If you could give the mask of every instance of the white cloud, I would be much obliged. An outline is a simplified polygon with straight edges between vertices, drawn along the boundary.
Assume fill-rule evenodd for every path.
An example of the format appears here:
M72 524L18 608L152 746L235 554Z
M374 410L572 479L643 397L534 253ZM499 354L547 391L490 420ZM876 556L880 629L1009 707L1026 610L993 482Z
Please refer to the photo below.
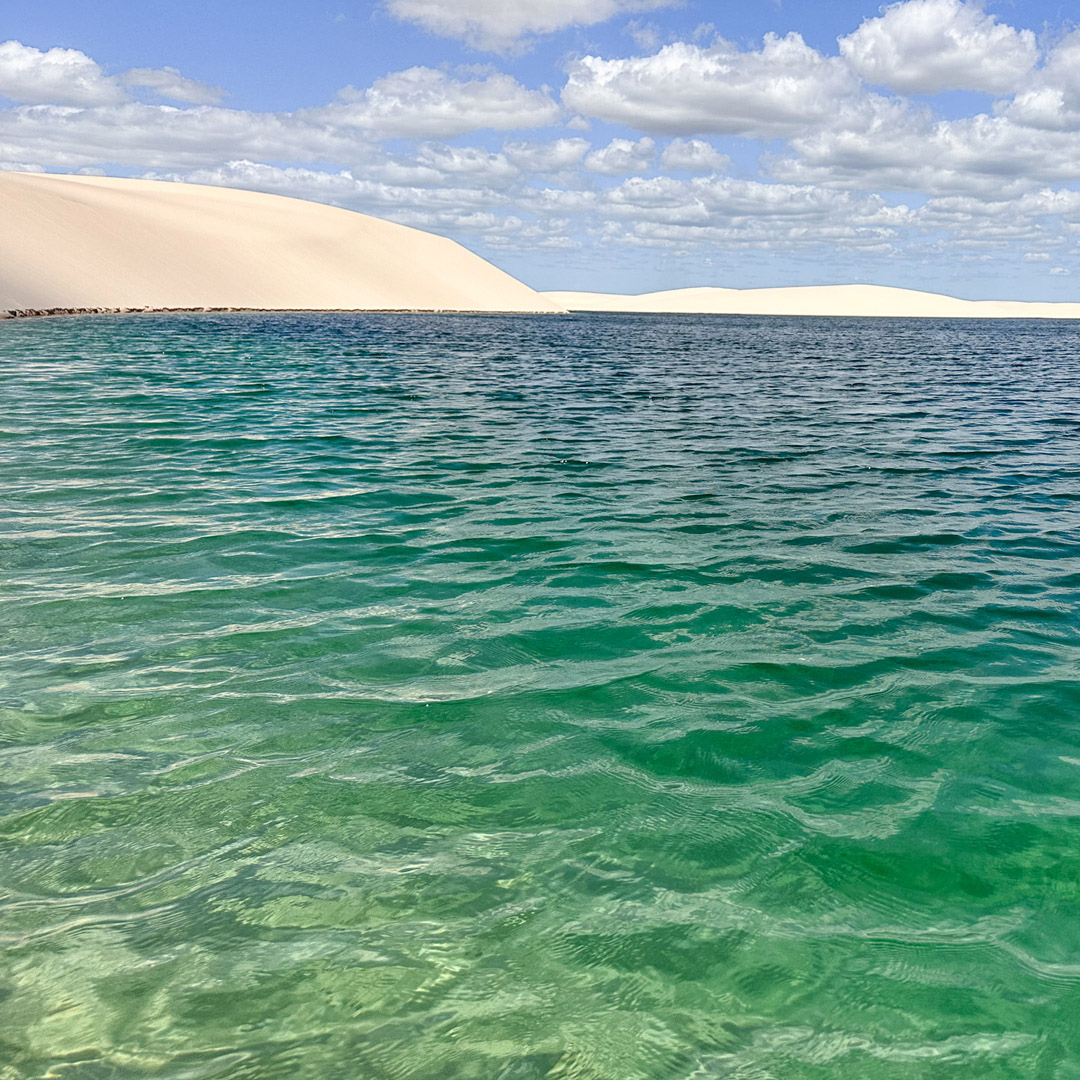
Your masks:
M677 0L385 0L385 6L395 17L418 24L435 35L463 40L475 47L499 52L514 51L526 37L552 33L568 27L594 25L623 13L650 10L672 5Z
M219 87L213 87L201 82L184 77L176 68L166 67L161 69L143 68L130 69L122 77L125 84L132 87L149 89L163 97L195 105L217 105L224 97L224 91Z
M328 125L309 122L295 114L258 113L211 107L180 108L130 103L125 105L83 108L42 105L0 110L0 158L34 160L51 167L70 168L104 164L146 168L195 168L238 157L348 163L364 155L368 144L353 132L337 130Z
M218 103L224 96L223 90L185 77L175 68L134 68L117 77L107 76L98 63L82 52L74 49L54 48L43 51L14 40L0 43L0 96L22 104L42 104L80 106L118 105L130 100L124 87L149 89L164 97L191 104L206 105Z
M561 173L574 168L579 165L590 145L585 138L562 138L543 143L509 142L504 145L503 152L507 159L524 173L540 175L549 175Z
M697 172L716 172L725 170L731 163L731 159L718 151L709 143L698 139L674 139L665 149L661 157L661 167L667 170Z
M471 237L494 250L545 248L572 250L582 246L574 232L592 231L608 244L636 247L804 249L827 243L866 250L893 243L899 231L912 225L912 214L907 207L888 207L880 197L727 178L701 178L689 181L633 177L604 192L521 188L501 191L485 186L456 187L452 176L442 188L425 188L380 180L378 164L362 170L327 172L302 168L285 168L244 160L184 174L187 181L240 187L331 202L420 227Z
M1066 276L1070 274L1070 272L1067 268L1056 266L1050 269L1049 274L1053 276Z
M501 164L489 173L443 171L404 156L391 161L375 153L364 165L336 172L274 166L247 160L173 176L191 181L244 187L331 202L419 227L450 233L493 250L576 249L590 233L606 245L678 250L751 249L797 252L840 250L882 255L971 252L983 259L988 251L1060 251L1069 222L1080 223L1080 192L1048 189L994 202L965 196L938 197L917 208L892 204L877 195L724 177L677 180L670 177L630 178L612 188L596 190L534 189L501 174ZM463 149L431 145L422 149L425 160L457 168L452 154ZM486 151L466 148L459 160L484 162Z
M446 138L479 129L518 130L553 122L559 115L559 107L545 93L529 90L505 74L458 80L438 70L415 68L381 78L367 90L344 92L340 101L319 108L290 113L262 113L209 106L186 108L132 102L88 107L31 104L0 110L0 159L32 161L51 167L72 168L104 164L159 169L198 168L234 159L331 163L348 166L368 158L372 146L389 137Z
M655 158L655 144L650 137L643 137L635 142L627 139L615 138L606 146L589 153L584 162L585 169L591 172L613 175L623 175L647 170Z
M1044 188L1011 198L986 199L969 196L944 196L929 200L913 214L919 226L929 230L946 230L954 240L1005 243L1023 238L1042 246L1056 235L1055 221L1080 219L1080 192L1064 189ZM1029 261L1040 260L1038 253L1024 256Z
M1003 116L978 115L947 121L934 119L929 113L907 110L862 130L812 132L791 140L792 156L770 163L771 174L785 181L878 190L912 190L931 194L965 193L990 200L1017 195L1045 183L1080 180L1080 143L1073 132L1026 128Z
M25 104L96 105L118 104L128 97L115 80L106 76L99 65L84 53L73 49L54 48L42 51L13 40L0 43L0 96Z
M299 167L282 167L249 160L234 160L217 166L181 173L148 173L151 177L224 186L233 186L318 200L376 213L397 220L416 221L416 212L470 214L493 211L507 206L507 198L493 190L477 186L431 188L411 185L406 181L391 182L380 176L378 167L331 172Z
M1044 65L1014 99L1000 110L1011 120L1025 126L1049 130L1080 130L1080 31L1075 31L1059 43L1051 52Z
M759 52L740 52L736 46L720 39L708 48L685 43L667 45L652 56L607 60L591 55L572 63L561 100L570 109L614 123L621 123L654 135L687 135L715 133L771 138L827 124L859 101L858 81L840 59L825 57L807 45L799 34L767 35Z
M888 6L880 17L865 20L856 31L838 41L841 54L856 71L870 83L884 85L901 92L931 94L947 90L970 90L1000 93L1013 92L1037 61L1036 36L1029 30L1018 30L996 21L996 17L985 12L979 3L962 0L908 0Z
M430 168L445 181L458 182L472 180L494 186L501 186L518 178L519 170L502 154L475 147L455 147L433 144L424 144L418 148L416 158L419 165Z
M463 81L453 79L444 71L423 67L416 67L379 78L367 89L346 88L339 93L339 102L303 113L310 121L365 131L378 136L430 136L449 137L480 129L511 130L549 125L559 119L560 109L545 92L527 89L509 75L496 73Z
M357 179L347 170L332 172L297 167L283 168L244 159L226 161L222 164L183 173L146 172L146 178L242 188L309 199L336 204L346 204L357 192Z
M825 244L866 248L892 244L901 229L912 225L912 213L907 206L889 206L878 196L836 192L795 185L773 184L729 178L699 178L685 182L659 176L653 179L631 178L602 196L602 210L620 220L607 233L609 240L649 246L690 248L717 245L770 248L802 248Z

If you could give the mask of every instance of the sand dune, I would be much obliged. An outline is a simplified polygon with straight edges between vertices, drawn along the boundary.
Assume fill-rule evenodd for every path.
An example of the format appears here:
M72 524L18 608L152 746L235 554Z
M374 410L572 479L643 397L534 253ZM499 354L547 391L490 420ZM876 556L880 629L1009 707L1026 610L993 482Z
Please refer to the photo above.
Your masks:
M566 309L596 311L797 315L1020 318L1080 318L1080 303L973 302L921 291L866 285L750 289L696 288L632 295L568 292L538 293L451 240L361 214L303 200L227 188L117 178L0 172L0 310L126 308L219 308L558 312Z
M847 316L1003 318L1080 318L1080 303L1043 303L1012 301L967 301L933 293L871 285L839 285L831 286L767 288L763 289L692 288L634 295L557 291L542 294L556 304L576 311Z
M396 309L558 312L560 307L451 240L361 214L303 200L225 188L129 179L0 172L0 311L64 308L119 308Z

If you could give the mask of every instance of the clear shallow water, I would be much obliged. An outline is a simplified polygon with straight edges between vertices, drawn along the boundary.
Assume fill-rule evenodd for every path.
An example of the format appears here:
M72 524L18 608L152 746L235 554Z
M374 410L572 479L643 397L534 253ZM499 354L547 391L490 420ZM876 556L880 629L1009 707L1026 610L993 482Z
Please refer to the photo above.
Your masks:
M0 740L0 1078L455 1078L539 1080L1080 1077L1080 327L1064 324L631 317L509 318L172 316L31 321L0 327Z

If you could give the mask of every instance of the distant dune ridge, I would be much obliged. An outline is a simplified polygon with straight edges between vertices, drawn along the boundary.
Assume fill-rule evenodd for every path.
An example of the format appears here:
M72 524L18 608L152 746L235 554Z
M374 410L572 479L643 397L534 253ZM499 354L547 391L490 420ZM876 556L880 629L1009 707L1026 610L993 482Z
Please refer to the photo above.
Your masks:
M94 176L0 172L0 312L112 309L401 310L559 313L577 311L920 317L1080 318L1080 303L972 302L925 292L868 285L850 285L757 289L695 288L635 295L571 292L537 292L451 240L366 215L305 200L223 187Z
M558 291L542 294L555 303L573 311L774 315L996 318L1080 318L1080 303L1067 303L1007 301L968 301L933 293L874 285L834 285L822 286L739 289L705 287L674 290L635 295Z
M451 240L355 212L303 200L234 189L169 182L68 175L0 172L0 310L128 308L373 309L559 312L561 307Z

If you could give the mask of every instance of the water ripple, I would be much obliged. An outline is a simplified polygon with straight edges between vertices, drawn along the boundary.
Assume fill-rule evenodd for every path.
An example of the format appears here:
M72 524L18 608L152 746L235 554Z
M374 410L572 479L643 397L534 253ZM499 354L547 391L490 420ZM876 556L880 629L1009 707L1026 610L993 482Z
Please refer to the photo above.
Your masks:
M1080 330L1071 324L608 316L570 318L208 315L18 321L3 328L5 410L0 426L0 957L0 1076L3 1080L393 1078L652 1080L1071 1076L1080 1058L1080 893L1073 864L1080 811L1080 451Z

